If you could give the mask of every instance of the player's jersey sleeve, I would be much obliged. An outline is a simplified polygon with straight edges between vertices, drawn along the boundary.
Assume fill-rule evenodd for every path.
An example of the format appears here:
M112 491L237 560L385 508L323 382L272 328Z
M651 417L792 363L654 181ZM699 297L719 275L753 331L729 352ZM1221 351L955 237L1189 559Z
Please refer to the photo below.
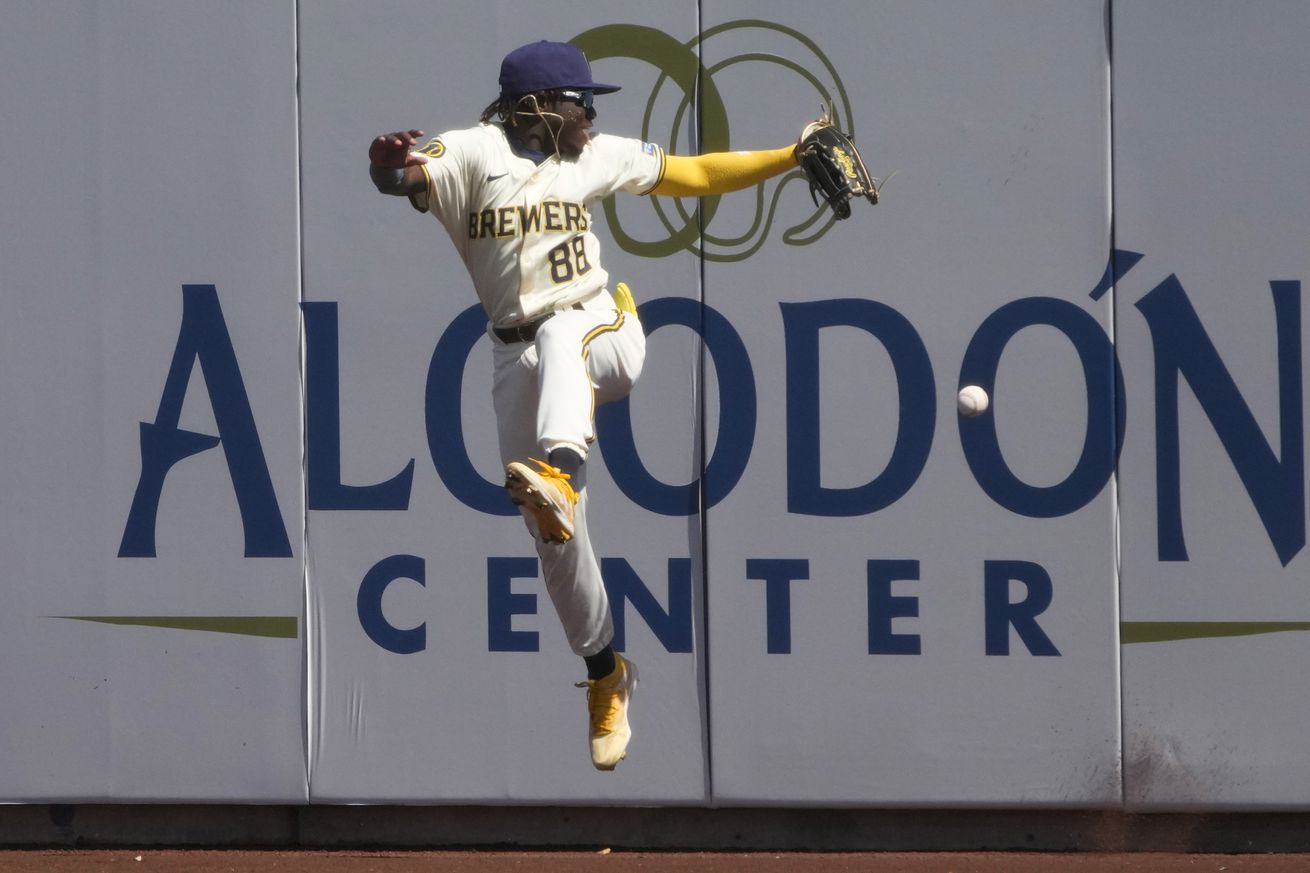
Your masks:
M618 191L641 194L649 193L662 179L665 166L665 151L658 145L635 139L600 134L593 138L590 145L607 181L601 196L606 196Z
M417 151L429 159L422 167L427 183L426 190L410 196L411 203L421 212L432 212L444 221L447 216L457 216L463 214L469 194L467 181L478 162L478 151L468 131L451 131L435 137Z

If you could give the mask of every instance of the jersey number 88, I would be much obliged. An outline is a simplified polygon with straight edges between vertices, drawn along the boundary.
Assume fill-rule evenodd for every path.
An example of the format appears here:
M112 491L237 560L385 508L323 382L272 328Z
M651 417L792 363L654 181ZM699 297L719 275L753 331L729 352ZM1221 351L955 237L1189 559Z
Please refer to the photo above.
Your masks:
M552 281L559 285L571 281L574 277L583 275L590 271L591 265L585 253L585 240L582 235L578 235L569 240L549 250L547 257L550 267Z

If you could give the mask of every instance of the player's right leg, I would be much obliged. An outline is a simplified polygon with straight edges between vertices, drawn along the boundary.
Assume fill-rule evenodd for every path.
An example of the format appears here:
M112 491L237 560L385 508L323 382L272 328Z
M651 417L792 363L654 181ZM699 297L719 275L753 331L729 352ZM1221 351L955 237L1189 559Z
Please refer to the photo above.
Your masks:
M614 308L561 312L545 323L538 332L536 346L539 358L537 422L538 442L545 453L560 447L570 449L584 460L595 437L594 415L597 406L627 396L641 373L645 355L645 337L640 322L632 315Z

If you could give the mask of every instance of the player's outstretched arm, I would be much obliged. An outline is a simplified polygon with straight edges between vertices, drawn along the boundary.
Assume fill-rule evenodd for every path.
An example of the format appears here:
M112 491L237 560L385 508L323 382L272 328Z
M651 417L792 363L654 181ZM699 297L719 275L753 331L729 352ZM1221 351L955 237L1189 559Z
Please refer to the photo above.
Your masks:
M369 149L370 167L370 176L380 193L398 196L406 196L426 190L427 181L421 165L427 162L427 157L411 150L423 134L422 130L408 130L379 135L372 142Z
M693 156L667 156L663 178L649 193L670 196L704 196L727 193L749 187L798 166L794 146L770 150L722 152Z

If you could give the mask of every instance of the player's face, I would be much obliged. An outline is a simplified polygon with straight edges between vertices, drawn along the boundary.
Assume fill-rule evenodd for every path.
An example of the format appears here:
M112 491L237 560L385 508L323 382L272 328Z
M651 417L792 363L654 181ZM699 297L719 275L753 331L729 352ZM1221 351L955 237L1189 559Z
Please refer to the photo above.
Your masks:
M596 113L591 105L592 94L588 92L565 91L549 110L559 115L562 120L558 135L560 152L563 157L574 158L580 155L590 139L590 130Z

